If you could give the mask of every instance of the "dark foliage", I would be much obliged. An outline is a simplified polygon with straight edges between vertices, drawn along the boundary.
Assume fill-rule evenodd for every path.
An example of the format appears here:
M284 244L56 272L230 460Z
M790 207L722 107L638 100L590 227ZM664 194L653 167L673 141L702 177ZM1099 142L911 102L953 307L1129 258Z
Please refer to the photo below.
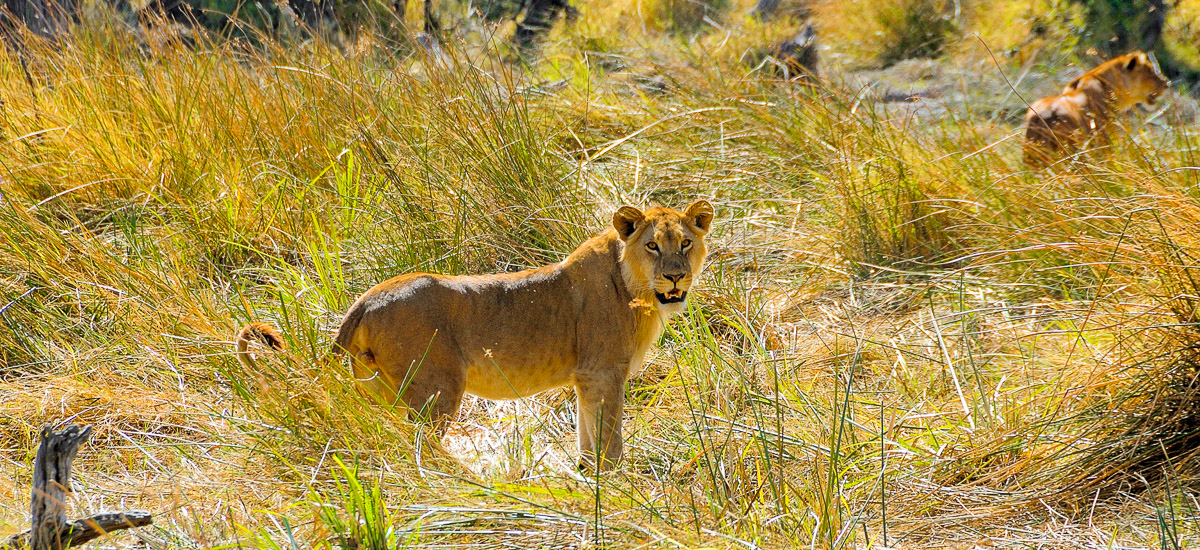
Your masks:
M1164 74L1170 79L1184 81L1194 86L1200 82L1200 69L1190 66L1174 54L1162 40L1162 35L1170 10L1176 2L1169 0L1072 0L1084 7L1085 31L1085 42L1096 49L1107 59L1135 50L1153 52Z

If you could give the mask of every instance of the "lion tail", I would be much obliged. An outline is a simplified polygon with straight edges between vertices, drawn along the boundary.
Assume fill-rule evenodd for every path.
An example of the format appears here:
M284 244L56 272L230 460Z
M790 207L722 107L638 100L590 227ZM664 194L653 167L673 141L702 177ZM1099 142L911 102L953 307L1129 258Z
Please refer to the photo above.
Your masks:
M257 341L269 348L275 350L285 349L281 334L278 329L267 323L261 322L252 322L241 329L236 336L236 354L239 360L249 369L255 369L256 365L248 350L249 342Z
M339 357L348 350L364 315L366 307L359 301L352 305L350 309L346 314L341 325L335 341L331 347L330 351L333 356Z

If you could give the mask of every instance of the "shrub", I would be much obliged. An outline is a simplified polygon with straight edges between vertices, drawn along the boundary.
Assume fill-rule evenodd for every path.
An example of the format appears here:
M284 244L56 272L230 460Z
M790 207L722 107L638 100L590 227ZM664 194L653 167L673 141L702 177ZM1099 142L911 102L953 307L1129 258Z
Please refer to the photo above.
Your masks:
M884 65L888 66L905 59L937 57L943 52L948 36L956 30L956 26L951 15L941 0L900 0L886 3L876 11L876 21L880 29L881 40L880 49L880 59Z
M661 0L656 6L653 12L656 21L671 33L694 33L702 29L712 21L717 20L730 6L729 0Z

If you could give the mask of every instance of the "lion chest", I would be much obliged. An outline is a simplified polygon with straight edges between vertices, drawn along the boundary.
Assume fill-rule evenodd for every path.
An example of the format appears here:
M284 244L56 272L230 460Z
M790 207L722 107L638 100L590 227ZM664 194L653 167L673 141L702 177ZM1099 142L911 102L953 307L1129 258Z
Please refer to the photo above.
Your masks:
M673 313L660 310L656 314L641 323L637 330L637 335L633 344L633 351L628 366L627 380L640 374L645 365L645 359L650 349L658 340L665 328L666 324Z

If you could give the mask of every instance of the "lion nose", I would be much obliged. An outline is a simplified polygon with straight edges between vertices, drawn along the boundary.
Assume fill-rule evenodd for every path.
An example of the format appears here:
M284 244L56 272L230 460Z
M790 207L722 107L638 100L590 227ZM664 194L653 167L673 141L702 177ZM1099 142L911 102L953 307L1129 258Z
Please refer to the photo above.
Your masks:
M684 274L664 274L664 277L671 281L677 285L684 277Z

